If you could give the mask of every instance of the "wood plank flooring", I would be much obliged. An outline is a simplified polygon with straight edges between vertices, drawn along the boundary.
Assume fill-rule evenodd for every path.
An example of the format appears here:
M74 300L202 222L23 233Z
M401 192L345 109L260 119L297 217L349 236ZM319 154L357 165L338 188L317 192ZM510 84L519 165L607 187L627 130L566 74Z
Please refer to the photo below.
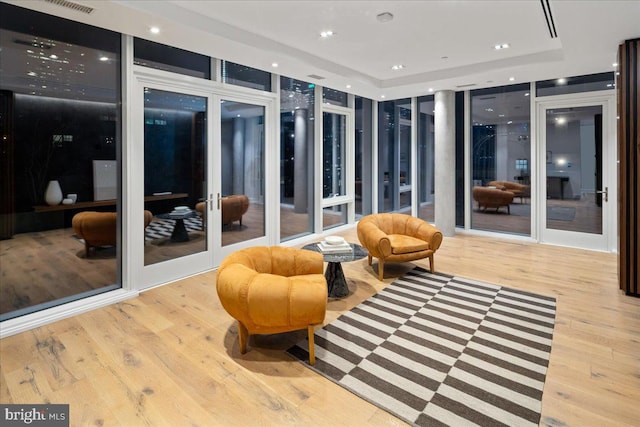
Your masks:
M305 337L306 331L251 337L247 354L239 354L236 324L220 306L215 289L216 272L208 272L145 292L142 296L0 340L0 402L5 403L70 403L71 426L97 425L110 426L213 426L282 426L305 425L340 426L377 426L404 425L401 421L318 375L283 353L290 345ZM638 426L640 414L640 299L625 296L617 289L617 255L465 235L445 239L435 258L436 270L557 297L557 315L549 369L544 391L541 426ZM385 266L385 281L377 281L377 263L370 267L365 259L343 265L351 293L347 298L329 301L326 322L331 321L416 265L429 267L426 261ZM350 241L358 242L354 229L341 234Z

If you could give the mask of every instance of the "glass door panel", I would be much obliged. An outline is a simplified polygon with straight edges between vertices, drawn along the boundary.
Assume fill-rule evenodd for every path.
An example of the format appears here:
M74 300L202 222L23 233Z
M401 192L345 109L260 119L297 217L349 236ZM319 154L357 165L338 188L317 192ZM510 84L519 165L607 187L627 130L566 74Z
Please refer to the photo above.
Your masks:
M610 199L616 192L614 171L609 166L611 158L615 158L615 121L613 112L615 107L613 96L605 95L582 100L569 98L539 102L538 107L540 146L538 168L539 208L538 215L540 219L541 241L550 243L596 250L614 250L611 246L616 228L614 199Z
M221 212L221 221L218 227L221 233L221 245L226 246L265 237L265 110L264 106L221 99L220 135L221 151L221 185L217 203L218 208Z
M607 199L606 190L602 185L602 144L603 140L602 125L603 109L601 105L579 107L551 108L546 111L546 228L601 235L603 231L602 213L603 193Z
M207 98L203 97L145 87L144 92L144 196L145 223L144 266L154 264L206 251L208 247L204 214L206 210L203 201L208 193L206 172Z
M346 163L346 116L342 114L327 112L323 112L323 199L342 196L346 195L345 167Z

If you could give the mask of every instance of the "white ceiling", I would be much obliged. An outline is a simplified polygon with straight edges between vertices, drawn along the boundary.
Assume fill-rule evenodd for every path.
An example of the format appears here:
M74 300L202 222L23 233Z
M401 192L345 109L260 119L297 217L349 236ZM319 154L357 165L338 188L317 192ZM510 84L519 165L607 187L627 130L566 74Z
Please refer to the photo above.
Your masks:
M11 3L205 54L375 99L392 99L427 94L430 90L480 88L554 78L613 71L618 45L624 40L640 37L640 1L549 0L558 38L550 36L540 0L498 1L470 0L444 1L228 1L78 0L74 2L96 9L89 15L39 0L15 0ZM382 12L390 12L395 16L391 22L381 23L375 17ZM322 30L332 30L336 35L324 40L319 34ZM510 43L510 49L496 50L492 47L499 43ZM153 35L148 31L151 26L160 26L161 34ZM403 64L406 68L396 71L390 69L393 64ZM316 80L308 75L323 76L325 80ZM271 68L273 61L278 63L278 69Z

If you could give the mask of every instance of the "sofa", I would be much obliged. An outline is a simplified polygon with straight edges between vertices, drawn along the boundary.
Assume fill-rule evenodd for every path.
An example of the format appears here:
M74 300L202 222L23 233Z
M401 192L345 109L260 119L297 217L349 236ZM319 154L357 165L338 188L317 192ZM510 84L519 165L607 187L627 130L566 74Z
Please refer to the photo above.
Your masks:
M530 197L530 186L524 184L508 181L502 181L498 180L489 182L488 186L492 186L502 190L506 190L514 194L514 198L519 197L522 203L525 198Z
M502 207L506 207L509 215L510 213L510 205L513 201L514 197L514 193L503 189L487 187L475 186L472 192L473 198L478 204L478 209L483 211L489 208L496 208L496 212Z
M242 216L248 211L249 205L249 198L245 195L231 195L220 198L221 211L222 215L222 225L230 225L237 220L241 226L242 224ZM203 219L203 228L205 223L206 213L206 202L198 202L195 207L196 211L200 214Z
M255 334L267 334L280 333L307 328L309 344L309 361L312 366L315 362L314 347L314 326L324 323L328 294L327 284L323 271L323 258L320 253L294 248L275 246L260 246L246 248L232 253L223 260L217 272L217 292L222 305L229 315L238 321L240 353L246 353L248 336Z
M112 246L117 244L117 213L111 212L84 211L75 214L72 220L72 226L76 235L84 240L85 244L85 255L88 259L90 255L90 249L102 246ZM144 210L144 229L152 222L153 215L149 210Z
M384 279L384 263L389 262L405 262L422 259L429 258L431 272L434 272L434 254L442 243L443 235L436 227L419 218L404 214L396 213L381 213L364 216L357 224L357 234L361 244L368 250L368 264L372 266L372 258L378 258L378 275L380 281Z

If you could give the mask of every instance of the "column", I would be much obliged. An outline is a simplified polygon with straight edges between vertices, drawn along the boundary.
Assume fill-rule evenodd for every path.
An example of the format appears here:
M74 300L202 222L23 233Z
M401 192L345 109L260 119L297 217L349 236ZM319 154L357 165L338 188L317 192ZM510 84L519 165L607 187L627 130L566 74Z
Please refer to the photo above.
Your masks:
M455 202L456 189L455 146L455 94L452 90L435 92L435 115L434 119L435 135L434 149L435 165L435 225L440 229L444 236L453 236L455 232L456 207Z
M307 169L307 119L308 113L307 109L296 109L294 115L294 207L294 213L307 213L309 200L308 195L308 180L312 172Z
M232 186L232 190L233 194L245 194L244 183L244 176L245 172L244 163L245 148L244 144L245 134L245 120L242 118L233 118L233 163Z

